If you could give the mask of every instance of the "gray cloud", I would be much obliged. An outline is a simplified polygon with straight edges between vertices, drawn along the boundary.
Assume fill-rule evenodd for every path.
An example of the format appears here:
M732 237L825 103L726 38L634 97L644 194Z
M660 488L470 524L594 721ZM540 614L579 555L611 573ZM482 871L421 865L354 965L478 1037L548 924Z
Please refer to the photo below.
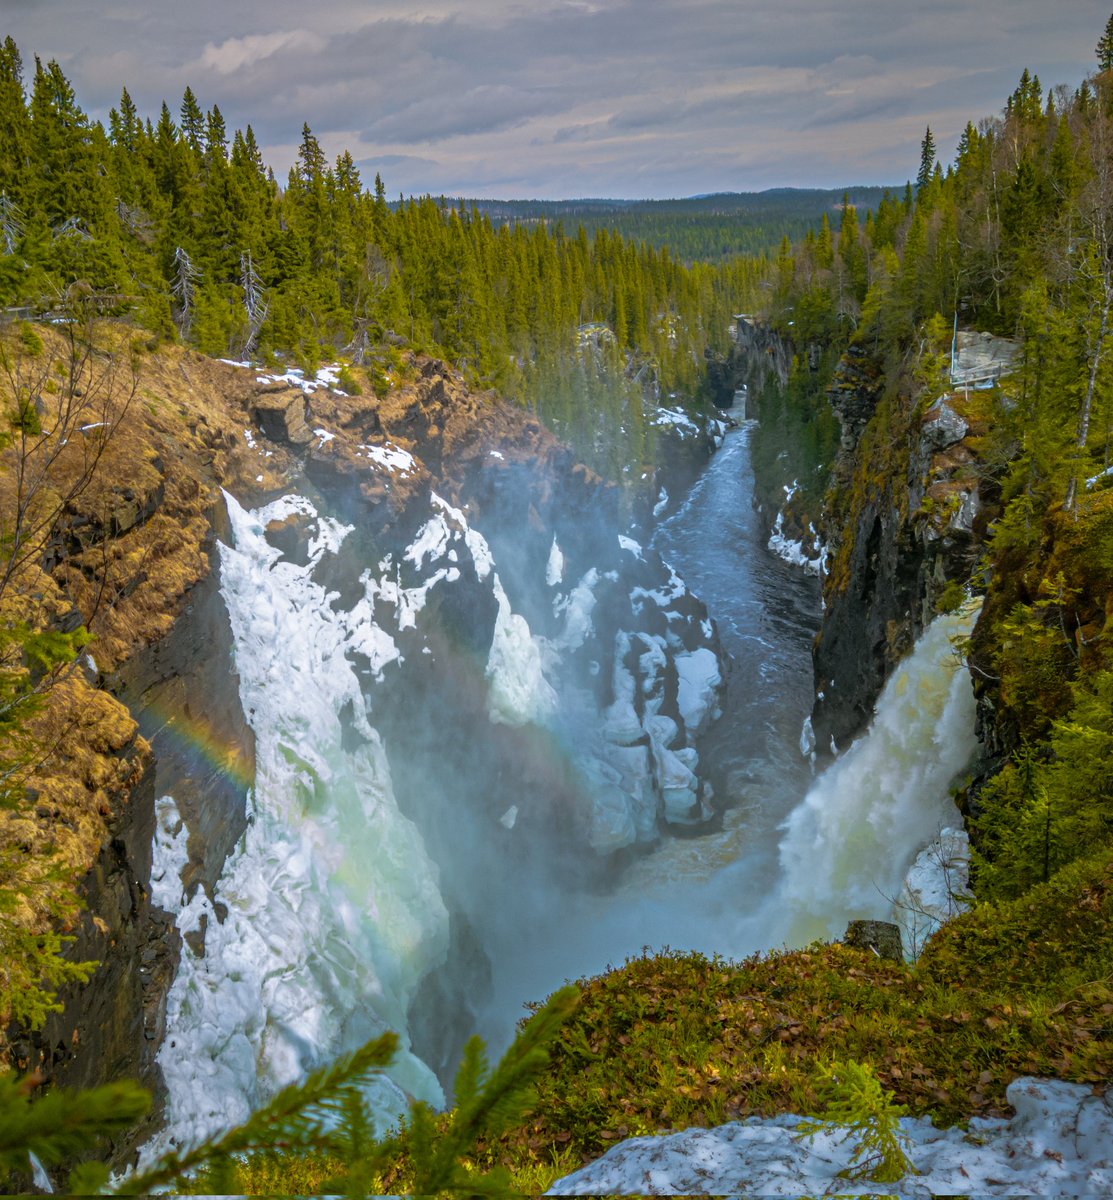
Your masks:
M436 95L413 101L400 110L374 121L363 135L369 141L422 143L441 140L453 136L512 129L525 123L532 116L546 113L550 103L544 96L504 85L479 85L463 94Z
M418 0L416 6L397 0L192 0L188 6L173 0L3 0L6 27L25 53L58 58L91 115L103 117L125 83L141 109L155 114L164 97L175 111L187 83L206 105L219 104L230 126L251 124L280 178L294 159L302 122L307 120L331 155L348 148L367 174L382 169L389 191L515 195L680 195L728 189L902 181L916 170L923 126L931 123L943 154L950 153L965 121L997 111L1025 65L1046 83L1076 83L1093 65L1093 48L1108 16L1108 0L1078 0L1055 6L1036 0L834 0Z

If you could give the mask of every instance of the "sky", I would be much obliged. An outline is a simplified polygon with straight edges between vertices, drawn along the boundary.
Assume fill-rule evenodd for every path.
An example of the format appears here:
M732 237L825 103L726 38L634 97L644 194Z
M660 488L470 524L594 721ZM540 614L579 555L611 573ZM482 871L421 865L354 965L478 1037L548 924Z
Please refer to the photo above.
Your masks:
M109 0L0 0L0 36L12 35L31 67L34 55L59 61L89 115L104 119L125 85L142 112L156 118L163 99L176 116L187 83L205 108L218 104L230 129L252 124L267 161L284 180L306 121L331 157L349 149L368 182L380 171L388 192L498 198L669 197L770 188L900 184L917 173L924 127L931 125L942 161L949 161L965 122L997 114L1026 66L1046 85L1076 84L1097 65L1093 50L1110 16L1112 0L550 0Z

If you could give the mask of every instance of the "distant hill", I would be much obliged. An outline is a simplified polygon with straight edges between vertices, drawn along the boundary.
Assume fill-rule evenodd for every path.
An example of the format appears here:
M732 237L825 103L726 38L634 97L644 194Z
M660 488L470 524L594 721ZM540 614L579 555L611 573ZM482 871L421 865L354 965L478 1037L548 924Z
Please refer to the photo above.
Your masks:
M826 211L837 229L844 195L858 208L860 217L878 204L889 188L871 186L833 189L778 188L759 192L721 193L666 200L633 200L586 198L551 201L454 198L447 202L458 207L478 209L496 223L563 225L570 237L582 226L590 237L603 228L657 247L667 246L681 260L715 262L740 254L758 254L776 249L786 234L793 242L803 238L809 229L817 226Z

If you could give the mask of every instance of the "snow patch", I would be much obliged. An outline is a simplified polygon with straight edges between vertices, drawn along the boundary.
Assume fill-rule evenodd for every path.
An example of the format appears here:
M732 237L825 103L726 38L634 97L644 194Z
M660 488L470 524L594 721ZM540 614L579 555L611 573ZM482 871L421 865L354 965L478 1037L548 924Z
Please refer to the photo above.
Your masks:
M416 468L416 461L411 453L389 442L382 445L359 444L358 451L365 452L361 456L357 451L357 457L365 457L392 474L397 473L403 478L408 477Z
M839 1127L807 1138L794 1132L804 1118L793 1115L747 1119L710 1130L692 1129L666 1136L634 1138L614 1146L606 1155L553 1185L548 1195L619 1194L800 1196L838 1194L877 1194L880 1188L894 1197L1033 1195L1072 1196L1109 1194L1113 1186L1113 1105L1084 1085L1025 1077L1015 1080L1007 1089L1007 1100L1017 1113L1011 1118L972 1118L968 1133L956 1127L940 1131L923 1118L903 1118L899 1124L910 1141L909 1158L920 1173L886 1185L848 1181L840 1174L850 1168L856 1140Z

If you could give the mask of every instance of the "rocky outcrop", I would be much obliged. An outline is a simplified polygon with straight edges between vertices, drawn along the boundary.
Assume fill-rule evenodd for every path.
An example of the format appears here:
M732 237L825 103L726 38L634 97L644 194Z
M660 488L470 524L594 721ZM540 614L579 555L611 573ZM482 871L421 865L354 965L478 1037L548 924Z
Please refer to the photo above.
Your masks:
M852 948L875 954L880 958L900 962L904 962L904 955L901 928L894 923L875 920L858 920L850 922L842 940L844 944Z
M884 377L880 364L865 350L856 346L850 346L838 364L833 381L828 391L828 398L841 426L840 449L844 457L855 450L864 431L877 410L884 386Z
M100 850L79 888L86 906L72 929L71 958L98 964L89 983L68 986L58 996L63 1010L50 1016L39 1031L10 1030L7 1054L17 1068L35 1072L47 1083L77 1088L125 1078L138 1080L158 1095L162 1083L154 1060L164 1031L166 993L177 965L179 940L168 915L151 905L149 885L154 824L154 765L152 752L123 707L76 675L51 696L52 709L67 707L68 692L82 713L67 739L67 762L47 766L39 773L36 815L45 828L62 819L80 829L98 821ZM146 1123L114 1147L118 1162L152 1127Z

